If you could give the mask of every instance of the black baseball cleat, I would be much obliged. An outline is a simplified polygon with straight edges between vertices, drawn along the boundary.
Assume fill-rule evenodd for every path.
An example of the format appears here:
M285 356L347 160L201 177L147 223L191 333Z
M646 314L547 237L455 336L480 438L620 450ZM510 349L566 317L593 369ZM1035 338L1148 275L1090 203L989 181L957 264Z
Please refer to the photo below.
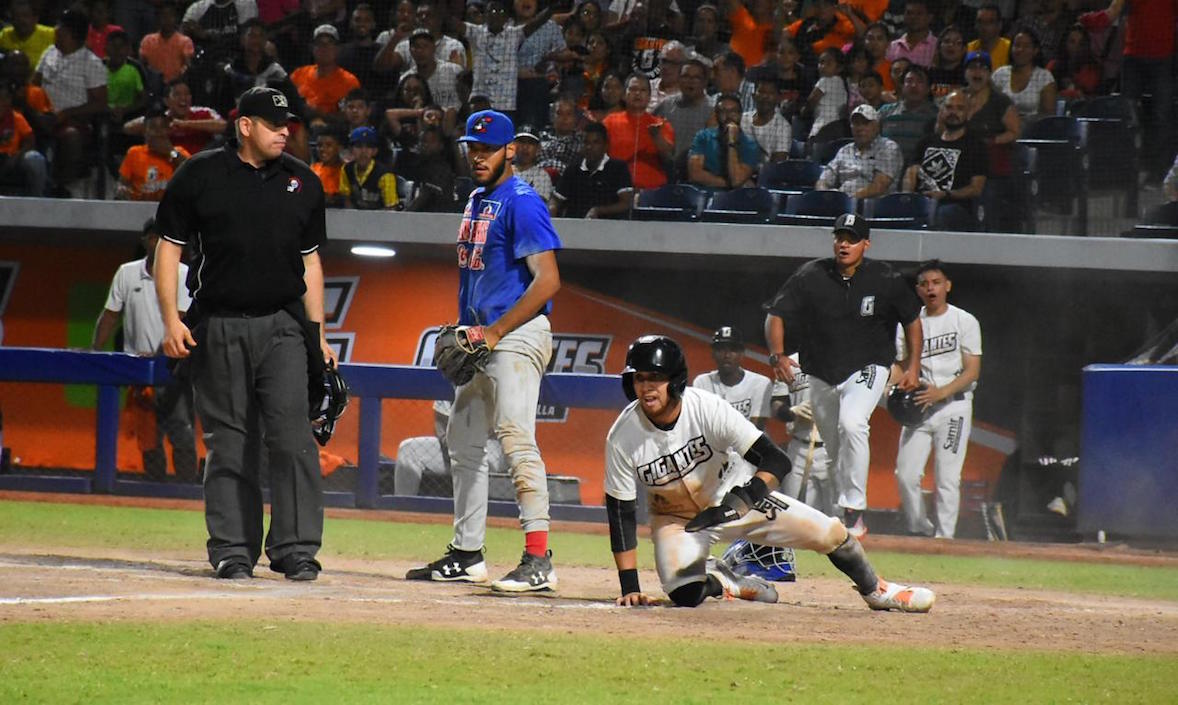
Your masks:
M453 582L486 583L488 575L482 549L475 551L464 551L457 549L452 545L448 545L445 554L440 558L423 566L410 569L405 576L405 580L426 580L444 582Z
M552 551L548 550L544 556L536 556L525 551L518 566L501 579L494 581L491 585L492 590L499 592L511 592L515 593L554 590L558 584L557 576L551 561Z
M309 555L297 553L285 557L277 561L272 561L269 568L275 572L283 573L288 580L299 581L313 581L317 579L319 573L322 569L321 564Z
M220 561L216 567L214 576L218 579L241 580L253 578L252 566L244 559L240 558L229 558Z

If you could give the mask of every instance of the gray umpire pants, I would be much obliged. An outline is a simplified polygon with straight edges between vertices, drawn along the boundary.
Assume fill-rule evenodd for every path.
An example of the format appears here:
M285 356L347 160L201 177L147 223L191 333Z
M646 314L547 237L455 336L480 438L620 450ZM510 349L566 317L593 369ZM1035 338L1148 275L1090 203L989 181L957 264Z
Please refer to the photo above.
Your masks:
M262 551L263 503L258 471L263 446L268 455L271 499L271 525L264 544L271 564L295 553L314 557L321 545L323 522L322 479L318 454L308 418L307 357L302 328L288 313L281 312L257 317L212 316L205 321L192 359L195 399L207 450L204 479L209 562L215 567L226 558L243 558L254 566Z

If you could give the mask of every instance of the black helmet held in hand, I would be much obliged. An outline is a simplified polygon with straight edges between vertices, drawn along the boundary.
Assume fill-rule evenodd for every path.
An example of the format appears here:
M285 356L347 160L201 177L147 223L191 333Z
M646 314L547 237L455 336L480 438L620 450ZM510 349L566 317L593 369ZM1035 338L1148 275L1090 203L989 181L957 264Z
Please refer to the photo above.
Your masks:
M626 365L622 373L622 383L627 399L634 401L637 397L634 387L633 377L636 372L655 372L664 374L670 379L669 392L672 398L680 398L687 385L688 370L684 354L678 343L668 337L659 335L647 335L639 338L630 346L626 358Z
M915 399L917 393L926 389L926 385L922 383L918 387L911 390L904 390L897 386L892 389L888 396L886 405L888 411L896 421L905 426L915 426L925 421L928 415L926 410Z

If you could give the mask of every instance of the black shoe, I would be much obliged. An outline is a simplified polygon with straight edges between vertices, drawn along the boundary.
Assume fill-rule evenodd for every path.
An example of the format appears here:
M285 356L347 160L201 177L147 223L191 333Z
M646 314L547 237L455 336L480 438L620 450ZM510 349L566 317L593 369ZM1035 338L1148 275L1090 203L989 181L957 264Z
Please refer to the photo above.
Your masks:
M445 556L423 566L410 569L405 576L405 580L427 580L445 582L457 582L486 583L488 575L482 549L478 551L461 551L448 544Z
M246 560L241 558L227 558L219 562L215 570L215 577L218 579L227 579L234 580L249 579L253 577L253 573L252 568Z
M292 554L279 560L271 562L270 569L275 572L283 573L288 580L301 581L313 581L317 579L319 573L322 569L321 564L313 558L305 554Z
M554 590L558 584L558 579L551 561L552 553L549 549L544 556L536 556L525 551L518 566L502 578L493 582L491 586L493 591L502 592L533 592Z

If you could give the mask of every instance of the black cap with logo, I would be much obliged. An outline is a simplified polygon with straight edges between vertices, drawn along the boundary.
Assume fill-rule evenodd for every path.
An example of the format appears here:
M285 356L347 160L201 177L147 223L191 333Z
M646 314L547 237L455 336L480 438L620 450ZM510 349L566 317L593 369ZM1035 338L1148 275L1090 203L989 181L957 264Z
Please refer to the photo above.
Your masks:
M289 103L285 94L276 89L265 87L253 87L242 94L238 101L238 117L259 117L274 125L283 125L292 121L300 121L299 117L290 111Z
M836 235L841 232L845 232L855 236L856 240L860 240L869 239L870 235L869 225L867 219L861 216L852 213L848 213L839 216L834 223L833 232Z

